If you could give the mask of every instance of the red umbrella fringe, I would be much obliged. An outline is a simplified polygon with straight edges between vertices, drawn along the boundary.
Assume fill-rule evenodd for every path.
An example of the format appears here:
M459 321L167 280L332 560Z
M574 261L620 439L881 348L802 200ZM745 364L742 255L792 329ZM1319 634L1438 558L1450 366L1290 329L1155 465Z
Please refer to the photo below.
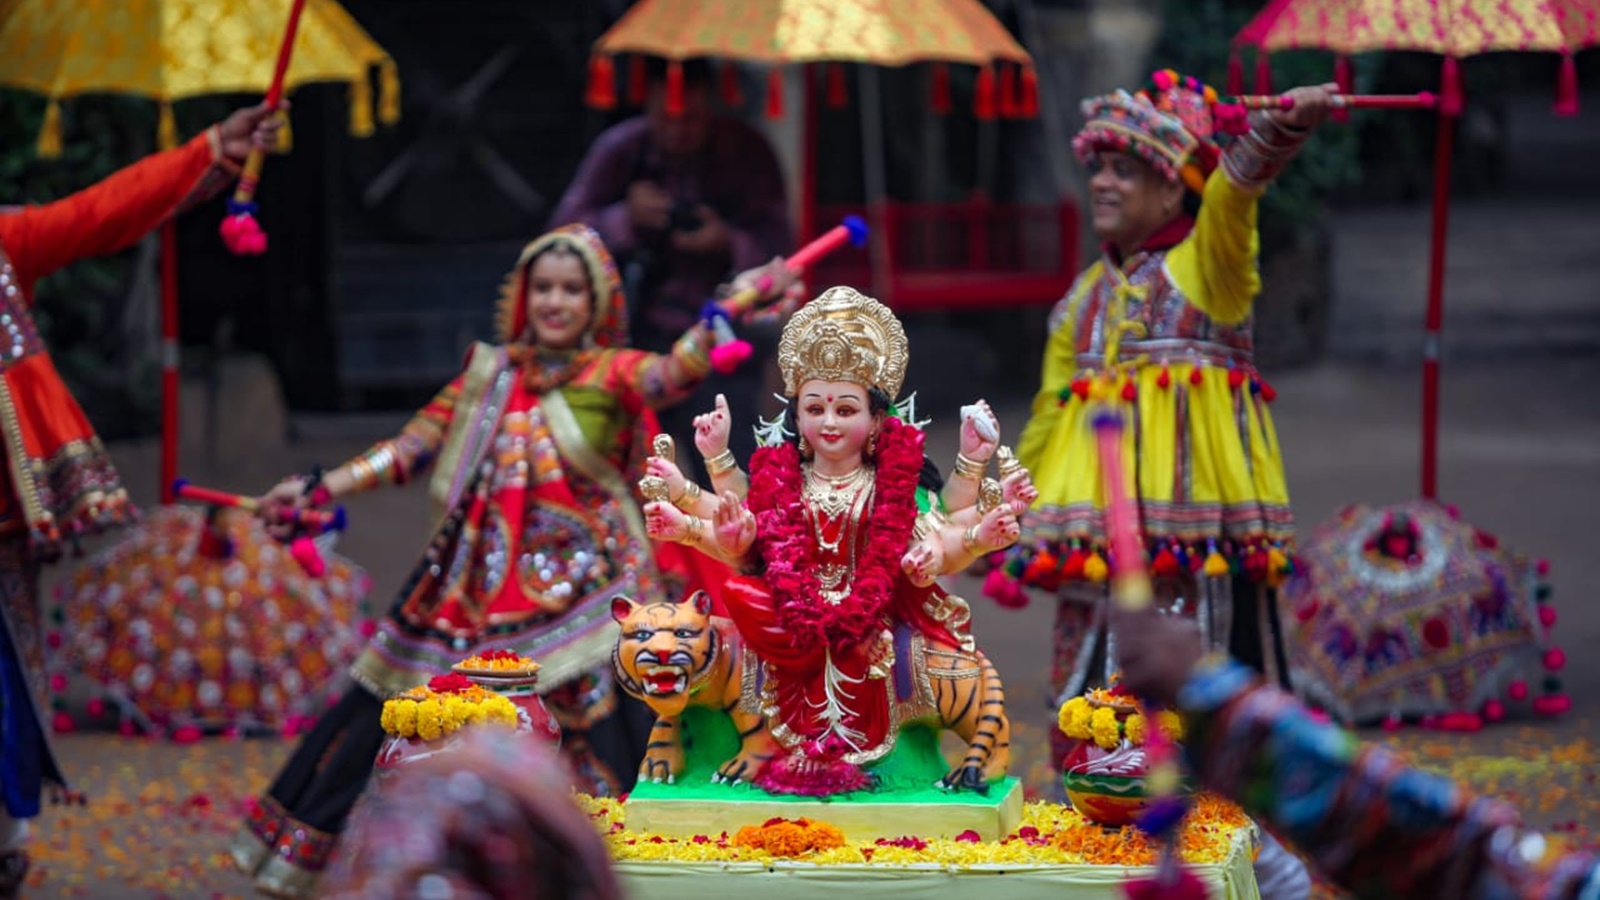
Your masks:
M934 65L932 70L931 99L932 110L936 113L942 115L948 114L952 108L949 70L946 65L939 63Z
M992 67L987 65L980 68L977 79L974 96L974 114L978 119L986 121L994 119L997 111L997 100L996 96L997 88L995 74Z
M647 71L646 62L643 56L635 54L630 58L629 65L626 100L630 105L637 106L643 105L646 99L647 91Z
M768 71L767 82L766 114L770 118L775 119L782 118L784 114L784 96L785 90L783 73L781 68L775 66Z
M665 109L668 115L675 116L681 115L685 110L685 87L681 61L674 60L669 62L666 77L666 86Z
M830 109L840 109L846 106L848 102L848 98L845 71L843 65L838 63L829 63L826 69L826 96L827 104Z
M722 102L730 108L742 107L744 103L744 97L739 82L739 73L735 64L731 62L723 62L720 71L720 91Z
M1557 97L1552 110L1557 116L1570 117L1578 115L1580 109L1578 95L1578 79L1575 61L1572 53L1568 52L1562 55L1557 84Z
M1354 93L1353 82L1353 69L1351 61L1347 56L1337 55L1334 62L1334 78L1340 94L1349 95ZM1332 116L1335 121L1342 122L1348 121L1349 115L1349 109L1340 108L1333 111Z

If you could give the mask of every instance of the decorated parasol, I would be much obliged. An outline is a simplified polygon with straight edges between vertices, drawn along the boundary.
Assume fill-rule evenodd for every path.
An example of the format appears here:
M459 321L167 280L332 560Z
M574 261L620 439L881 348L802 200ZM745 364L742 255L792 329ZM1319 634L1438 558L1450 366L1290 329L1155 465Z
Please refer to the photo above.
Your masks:
M1541 678L1539 696L1531 702L1534 712L1549 715L1563 713L1570 704L1555 675L1565 664L1565 653L1548 642L1557 614L1548 603L1547 564L1523 557L1432 501L1420 500L1389 507L1357 505L1346 508L1299 545L1298 569L1282 589L1284 602L1293 611L1298 640L1289 641L1294 684L1312 700L1348 724L1414 719L1454 730L1474 730L1505 715L1505 700L1524 701L1530 694L1527 678Z
M372 70L376 66L379 86L377 117L386 123L397 121L399 110L398 79L394 62L334 0L235 0L226 4L207 0L5 0L0 5L0 84L43 94L49 102L38 143L40 155L51 156L60 151L63 130L62 101L83 94L132 94L159 102L158 145L176 146L178 138L172 103L208 94L267 93L292 10L304 7L281 85L285 92L311 82L341 82L350 85L350 131L359 137L372 133L374 120ZM161 481L164 503L172 500L167 488L177 477L177 317L175 232L170 221L162 230L163 444Z
M1346 55L1376 51L1419 51L1443 55L1438 108L1440 117L1437 131L1423 378L1422 497L1436 498L1440 334L1442 326L1444 269L1455 120L1463 109L1458 59L1498 51L1562 53L1563 59L1555 109L1558 114L1575 115L1578 109L1574 52L1600 43L1600 0L1273 0L1235 37L1235 45L1257 47L1256 93L1270 92L1270 52L1291 49L1327 49L1339 54L1335 76L1347 93L1352 75ZM1229 92L1242 92L1242 70L1236 57L1230 65Z
M630 55L625 96L632 103L643 101L645 56L668 60L666 108L673 109L675 91L681 91L681 61L708 58L767 65L767 113L783 116L784 65L827 63L827 101L834 106L844 105L845 83L842 64L895 67L932 62L931 104L938 112L950 107L949 64L980 66L973 112L983 120L1002 115L1032 116L1037 111L1037 78L1030 55L978 0L730 0L641 0L596 42L592 52L587 100L593 106L606 109L618 103L616 56ZM862 78L862 115L866 144L866 189L872 217L879 218L886 193L880 99L875 75ZM808 103L801 197L800 235L809 236L816 231L813 103ZM737 100L737 75L731 67L723 70L722 90L725 100ZM887 266L886 244L873 242L874 271L882 275Z

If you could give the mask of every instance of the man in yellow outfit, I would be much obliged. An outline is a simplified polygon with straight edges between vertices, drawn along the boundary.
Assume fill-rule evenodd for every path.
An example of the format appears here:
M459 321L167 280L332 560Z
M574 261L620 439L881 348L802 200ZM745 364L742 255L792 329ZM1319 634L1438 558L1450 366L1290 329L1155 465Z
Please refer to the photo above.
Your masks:
M1252 113L1220 101L1210 87L1166 69L1136 94L1122 91L1084 101L1085 124L1073 147L1088 170L1092 224L1103 251L1053 310L1040 390L1019 444L1019 459L1032 471L1041 497L1024 521L1023 549L1007 561L1006 572L1058 595L1053 682L1058 702L1104 676L1115 654L1108 645L1104 497L1092 421L1103 403L1119 408L1127 422L1123 459L1137 496L1150 562L1167 608L1199 615L1204 639L1282 680L1286 675L1272 592L1291 567L1293 527L1281 457L1269 409L1274 394L1254 367L1250 312L1257 293L1257 199L1331 108L1332 84L1290 90L1288 108Z

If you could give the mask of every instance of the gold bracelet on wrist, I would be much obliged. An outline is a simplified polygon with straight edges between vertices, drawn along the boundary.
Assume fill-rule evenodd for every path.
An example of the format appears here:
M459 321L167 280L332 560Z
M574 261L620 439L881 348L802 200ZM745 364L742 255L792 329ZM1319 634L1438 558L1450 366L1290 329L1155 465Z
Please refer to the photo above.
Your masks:
M699 500L702 494L702 490L696 482L691 480L686 482L685 492L672 503L680 509L689 513Z
M701 539L704 520L697 516L691 515L687 517L686 533L682 541L686 545L695 545L699 543Z
M964 550L975 555L979 553L978 525L971 525L964 531L962 539L962 546Z
M981 480L987 467L987 462L981 463L971 459L958 451L953 471L954 475L976 481Z
M725 448L723 451L704 461L709 475L715 477L737 467L737 462L731 450Z

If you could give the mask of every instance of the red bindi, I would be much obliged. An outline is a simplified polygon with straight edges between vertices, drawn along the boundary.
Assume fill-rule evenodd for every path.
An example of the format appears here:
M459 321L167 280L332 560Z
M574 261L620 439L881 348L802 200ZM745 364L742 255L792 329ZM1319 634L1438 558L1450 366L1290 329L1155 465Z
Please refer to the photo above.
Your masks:
M834 399L832 395L826 395L826 398L825 398L827 402L832 403Z

